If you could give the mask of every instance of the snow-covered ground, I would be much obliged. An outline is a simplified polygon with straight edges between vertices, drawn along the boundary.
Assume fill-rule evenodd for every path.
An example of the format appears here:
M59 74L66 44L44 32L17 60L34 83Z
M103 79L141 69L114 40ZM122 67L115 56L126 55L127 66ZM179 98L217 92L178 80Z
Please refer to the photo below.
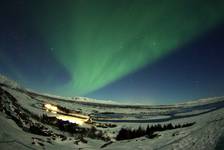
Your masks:
M216 149L217 143L220 143L220 139L223 139L224 131L224 97L217 97L198 100L172 105L154 105L150 106L134 105L125 105L114 103L110 101L98 102L99 101L81 97L69 98L33 92L30 90L22 89L16 82L12 81L5 77L0 76L0 102L5 108L0 111L0 149L15 149L19 150L28 149L56 149L80 149L93 150L97 149L114 150L132 149L135 150L172 149L211 150ZM61 131L57 128L48 124L41 123L32 116L41 116L46 113L42 106L47 103L54 104L75 111L80 112L81 114L90 116L94 121L97 131L101 131L105 136L110 138L110 141L88 137L84 137L86 141L78 140L77 135ZM191 123L195 121L195 124L188 127L156 132L157 136L154 138L150 139L145 136L133 139L118 141L115 138L121 128L125 128L136 129L140 126L145 129L148 125L160 124L162 125L170 123L174 125L187 123ZM59 135L54 138L47 136L42 136L28 132L11 118L5 110L10 110L12 114L16 117L19 115L14 112L19 111L30 114L30 121L34 123L40 123L51 131L55 134L61 134L67 137L66 139L62 139ZM100 123L104 125L109 123L117 126L113 128L109 127L105 128L96 125ZM219 149L223 145L219 144ZM94 126L90 124L89 126Z

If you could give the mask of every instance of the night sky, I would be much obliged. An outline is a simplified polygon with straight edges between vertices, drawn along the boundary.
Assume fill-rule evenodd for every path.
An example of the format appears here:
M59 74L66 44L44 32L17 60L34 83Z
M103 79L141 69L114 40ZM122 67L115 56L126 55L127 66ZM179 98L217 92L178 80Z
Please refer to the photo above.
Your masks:
M224 95L224 0L123 0L5 0L1 0L0 5L0 73L14 79L23 86L36 91L64 96L86 96L92 98L118 101L127 103L166 104L204 98Z

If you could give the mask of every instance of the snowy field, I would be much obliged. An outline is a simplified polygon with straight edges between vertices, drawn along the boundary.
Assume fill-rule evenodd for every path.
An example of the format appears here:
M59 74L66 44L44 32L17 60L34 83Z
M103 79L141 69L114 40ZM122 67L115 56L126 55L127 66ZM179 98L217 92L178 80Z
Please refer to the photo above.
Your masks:
M64 149L95 150L99 149L112 150L121 150L125 149L142 150L164 150L169 149L176 150L180 149L203 150L218 150L223 149L224 125L224 97L217 97L193 101L172 105L156 105L152 106L132 105L128 105L118 104L111 101L99 101L81 97L69 98L44 94L33 92L21 87L14 82L4 77L0 76L0 100L1 104L0 119L0 149L5 150L18 149L16 150L33 149L50 149L59 150ZM101 133L107 140L100 139L93 136L85 136L80 139L80 135L68 133L50 124L45 124L38 119L42 116L50 113L43 109L43 104L53 104L77 113L88 116L92 119L92 123L84 125L82 128L90 128L94 126L97 132ZM143 136L136 138L124 140L117 140L116 138L121 128L132 129L136 129L140 127L144 129L148 126L159 124L164 125L171 123L173 125L183 124L195 122L192 126L187 127L155 132L157 136L150 138ZM46 130L47 135L36 134L29 130L32 124L37 124ZM109 123L115 127L102 127L102 125L108 125ZM92 134L97 136L97 133Z

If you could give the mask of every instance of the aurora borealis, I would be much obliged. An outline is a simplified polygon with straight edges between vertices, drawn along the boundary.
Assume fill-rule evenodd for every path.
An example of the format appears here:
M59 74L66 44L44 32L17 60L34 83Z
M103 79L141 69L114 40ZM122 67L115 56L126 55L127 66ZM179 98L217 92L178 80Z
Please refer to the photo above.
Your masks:
M139 92L143 95L142 102L146 102L150 103L150 99L165 102L165 98L169 99L174 98L168 96L176 94L175 92L167 94L164 89L160 91L162 84L171 84L158 78L155 80L148 72L161 61L171 58L177 54L181 55L184 48L195 43L221 25L224 20L224 2L220 0L213 1L195 0L173 0L169 1L135 0L56 0L42 0L38 1L18 0L17 2L13 1L3 3L10 6L10 10L2 9L1 17L4 22L0 29L2 33L0 47L0 72L13 78L29 88L31 88L48 93L70 96L87 96L106 99L136 99ZM137 75L134 77L136 83L144 83L151 84L159 88L155 91L151 89L154 87L142 89L139 84L132 85L132 89L126 86L128 82L127 79L137 72L140 72L141 78L136 79ZM182 93L175 99L194 98L185 95L184 93L187 88L192 89L191 85L183 87L178 83L172 80L173 84L181 87L175 86L176 90L183 88ZM161 65L161 70L157 72L157 76L170 73L165 66ZM198 61L201 62L200 57L203 53L207 54L207 48L203 46L204 50L200 50ZM182 70L178 76L173 77L180 83L179 76L185 76L186 72ZM223 51L223 47L211 46L212 51ZM202 93L194 94L196 96L202 96L210 91L205 87ZM196 63L190 59L185 59L191 67ZM193 53L194 46L189 46L189 58ZM122 85L115 89L109 87L117 83ZM179 62L177 60L171 68L177 68ZM212 59L219 60L221 53ZM199 82L213 82L208 79ZM123 90L126 96L119 96ZM209 75L209 72L204 71L205 77ZM191 71L192 76L196 76L194 70ZM182 82L188 82L187 77ZM114 93L114 95L106 94L107 93ZM221 89L219 95L224 91ZM157 95L164 95L162 98Z

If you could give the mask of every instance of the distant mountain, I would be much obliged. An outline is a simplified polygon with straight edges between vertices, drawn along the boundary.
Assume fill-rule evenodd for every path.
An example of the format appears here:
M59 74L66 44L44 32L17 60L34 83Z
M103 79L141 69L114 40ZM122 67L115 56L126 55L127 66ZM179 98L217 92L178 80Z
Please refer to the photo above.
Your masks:
M55 95L50 94L46 93L40 93L33 90L24 88L21 86L15 81L5 76L0 74L0 85L6 86L10 88L15 89L23 90L25 92L29 92L35 94L44 96L52 98L60 99L68 101L77 101L81 102L96 103L113 104L119 104L115 102L110 100L98 100L90 98L82 97L77 97L79 96L73 97L66 97Z
M5 76L0 74L0 85L6 86L10 88L20 90L34 94L51 98L56 99L58 99L66 101L74 101L84 103L92 103L101 104L116 105L120 105L133 106L133 104L124 103L120 103L115 101L107 100L99 100L91 98L83 97L75 96L77 97L65 97L57 95L54 95L46 93L40 93L36 91L30 89L24 88L17 83L16 81L12 80ZM177 107L181 106L183 107L187 106L203 105L221 101L223 101L224 96L222 97L213 97L200 99L187 101L170 105L150 105L138 104L134 104L138 107L143 107L147 106L154 107Z

